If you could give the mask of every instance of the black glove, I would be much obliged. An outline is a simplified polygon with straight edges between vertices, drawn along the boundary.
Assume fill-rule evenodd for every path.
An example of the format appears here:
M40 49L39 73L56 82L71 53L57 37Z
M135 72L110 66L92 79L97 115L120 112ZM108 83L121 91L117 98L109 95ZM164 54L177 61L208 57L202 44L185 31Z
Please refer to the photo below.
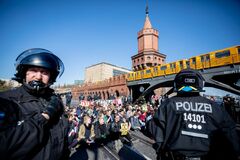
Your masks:
M16 126L18 121L21 119L19 118L21 114L20 115L20 110L18 105L14 102L0 97L0 131L3 131L13 126Z
M54 95L50 97L50 100L48 106L46 108L45 113L47 113L49 115L50 119L58 115L60 115L60 114L63 110L62 106L57 96L55 95Z
M152 146L156 151L157 153L160 152L161 147L162 143L159 143L157 142L152 145Z

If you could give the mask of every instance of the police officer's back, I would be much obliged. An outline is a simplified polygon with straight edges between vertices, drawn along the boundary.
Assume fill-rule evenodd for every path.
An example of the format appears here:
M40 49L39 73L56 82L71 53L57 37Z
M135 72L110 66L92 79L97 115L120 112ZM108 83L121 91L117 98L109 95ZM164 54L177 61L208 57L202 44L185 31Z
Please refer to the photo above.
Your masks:
M236 131L235 124L223 107L218 106L216 103L204 97L200 96L199 92L203 91L204 80L200 73L194 70L188 69L182 71L176 75L174 82L174 87L177 92L177 96L168 99L162 103L154 117L154 121L156 125L155 136L156 143L154 148L157 150L159 158L166 159L193 159L197 160L203 159L212 159L213 155L209 158L209 152L215 133L223 133L230 143L230 145L232 152L230 156L235 157L239 154L239 146L238 137Z
M60 99L50 87L55 81L57 77L61 75L64 69L62 61L56 56L48 50L35 48L26 51L19 55L16 61L16 70L15 79L23 85L15 89L3 92L0 93L0 112L1 116L0 121L0 138L1 136L0 145L0 159L27 159L48 160L52 159L56 160L61 159L67 159L69 153L67 147L67 134L68 124L67 119L63 116L64 108ZM14 115L14 120L11 115Z

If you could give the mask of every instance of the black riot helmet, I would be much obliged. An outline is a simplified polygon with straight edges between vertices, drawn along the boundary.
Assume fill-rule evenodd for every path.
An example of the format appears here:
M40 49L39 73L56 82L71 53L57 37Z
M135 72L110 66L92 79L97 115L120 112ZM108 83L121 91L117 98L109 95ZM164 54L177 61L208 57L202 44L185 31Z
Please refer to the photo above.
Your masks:
M196 70L190 69L185 69L181 71L176 75L176 76L174 80L174 87L175 91L179 93L192 92L204 92L203 88L204 86L204 79L200 73Z
M59 78L63 73L64 71L64 65L62 61L55 55L51 52L45 49L39 48L32 48L34 49L29 49L21 53L16 59L15 65L16 69L15 79L14 77L14 79L21 83L23 83L25 78L27 69L31 67L41 67L46 69L50 71L50 82L51 84L55 82L58 75Z

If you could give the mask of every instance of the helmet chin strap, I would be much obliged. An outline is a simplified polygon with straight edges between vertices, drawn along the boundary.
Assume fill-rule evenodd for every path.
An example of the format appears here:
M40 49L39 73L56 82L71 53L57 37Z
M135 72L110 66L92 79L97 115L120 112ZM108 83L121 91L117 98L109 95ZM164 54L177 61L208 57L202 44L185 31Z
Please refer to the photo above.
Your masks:
M29 91L30 89L30 92L34 93L39 94L43 93L45 89L49 87L51 84L46 84L41 81L34 80L32 81L31 81L27 83L26 82L26 81L23 82L24 86L26 86Z

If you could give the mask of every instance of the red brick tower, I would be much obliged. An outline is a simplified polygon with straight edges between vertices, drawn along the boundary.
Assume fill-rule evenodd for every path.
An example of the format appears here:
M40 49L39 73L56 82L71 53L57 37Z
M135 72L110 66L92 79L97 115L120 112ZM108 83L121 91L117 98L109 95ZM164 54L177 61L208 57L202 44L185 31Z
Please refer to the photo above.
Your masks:
M165 61L166 55L159 53L158 48L158 42L159 34L157 30L153 28L152 27L149 16L148 7L147 5L146 7L146 16L144 25L143 29L138 32L138 53L135 55L131 57L132 61L132 69L135 71L145 69L149 67L155 66L158 65L165 63Z

